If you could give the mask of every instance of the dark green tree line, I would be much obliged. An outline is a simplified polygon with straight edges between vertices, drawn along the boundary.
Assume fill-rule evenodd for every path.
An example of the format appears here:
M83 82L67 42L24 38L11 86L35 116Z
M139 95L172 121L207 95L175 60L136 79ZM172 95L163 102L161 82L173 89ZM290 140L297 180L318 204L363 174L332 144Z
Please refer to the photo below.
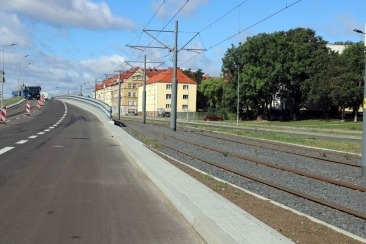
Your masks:
M323 112L326 118L331 110L338 107L342 111L348 107L354 108L355 114L362 101L362 73L364 61L361 43L354 44L347 43L348 47L340 54L332 51L326 46L326 42L311 29L298 28L287 31L276 32L271 34L261 34L248 38L245 43L239 43L238 47L233 46L227 50L223 59L222 70L225 82L223 82L221 104L216 95L207 99L215 102L215 106L225 108L232 112L236 112L237 81L239 75L240 87L240 113L251 110L258 119L266 116L269 120L274 106L289 111L292 119L296 119L301 108L310 110L314 105Z

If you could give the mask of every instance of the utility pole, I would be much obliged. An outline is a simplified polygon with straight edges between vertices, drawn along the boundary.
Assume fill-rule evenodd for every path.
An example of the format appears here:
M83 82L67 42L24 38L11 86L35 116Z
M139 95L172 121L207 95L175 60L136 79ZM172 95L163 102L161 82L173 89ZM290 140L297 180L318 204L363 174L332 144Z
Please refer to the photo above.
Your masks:
M364 35L364 82L363 101L362 105L363 111L362 132L362 147L361 166L361 177L366 177L366 22L365 25L365 31L354 29L353 31Z
M144 70L143 77L144 75L143 81L143 85L142 102L142 123L145 124L146 122L146 64L149 63L157 63L162 64L162 62L147 62L146 59L146 55L144 55ZM133 63L131 62L142 63L139 61L125 61L125 63L130 65L132 67L129 63L129 62ZM155 114L155 111L154 112Z
M146 122L146 55L144 55L144 71L143 84L142 101L142 123L145 124ZM154 112L155 114L155 111Z
M177 92L178 88L177 75L177 69L178 49L178 43L177 45L178 39L178 21L176 21L175 28L175 43L174 52L173 69L172 88L172 95L171 114L171 121L170 126L171 130L176 131L176 127L177 107Z
M97 85L97 79L95 79L94 93L94 99L96 99Z
M178 85L177 74L177 67L178 53L180 50L197 51L205 51L205 49L185 49L185 46L195 38L199 33L196 33L196 35L180 49L178 51L178 21L176 21L175 27L175 31L153 30L144 30L147 34L151 36L154 40L161 44L163 46L133 46L127 45L127 46L141 50L141 48L154 48L167 49L171 52L175 51L174 52L173 68L172 89L172 94L171 115L171 122L170 124L171 130L176 131L177 104ZM171 48L166 45L148 33L148 31L169 32L174 32L175 34L175 41L174 48ZM144 110L143 113L145 112Z
M121 102L121 84L122 82L120 78L121 78L121 74L122 70L117 70L114 72L119 72L119 75L117 80L119 85L118 94L118 120L120 120L120 116Z

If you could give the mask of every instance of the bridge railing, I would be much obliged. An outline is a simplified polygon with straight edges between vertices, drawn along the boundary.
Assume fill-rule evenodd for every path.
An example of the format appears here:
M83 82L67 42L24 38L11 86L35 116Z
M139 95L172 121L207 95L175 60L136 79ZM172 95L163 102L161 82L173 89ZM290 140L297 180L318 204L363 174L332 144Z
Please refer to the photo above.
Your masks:
M17 107L25 103L27 100L23 98L20 99L20 100L14 103L10 104L6 106L8 109L12 108Z
M57 96L54 96L53 99L67 99L76 100L90 105L95 107L99 109L108 116L109 119L112 120L112 107L105 103L99 100L92 98L76 95L61 95Z

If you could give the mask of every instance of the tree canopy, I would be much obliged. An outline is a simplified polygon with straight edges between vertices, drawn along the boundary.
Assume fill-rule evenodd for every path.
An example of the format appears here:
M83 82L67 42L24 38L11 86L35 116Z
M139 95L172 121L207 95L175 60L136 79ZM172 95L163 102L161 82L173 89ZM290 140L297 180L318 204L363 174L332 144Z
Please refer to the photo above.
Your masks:
M292 119L296 119L301 109L311 109L315 107L322 110L326 117L333 108L340 108L353 107L355 114L362 101L362 85L361 85L364 60L362 49L362 43L355 43L347 42L347 47L341 54L333 51L327 47L327 43L312 30L303 28L298 28L287 31L276 32L271 34L264 33L248 38L245 43L239 43L238 47L232 46L227 51L222 61L222 71L225 81L220 89L223 93L220 102L218 94L206 93L210 102L209 106L224 107L235 113L236 105L235 101L238 77L239 75L240 112L251 110L258 119L267 116L270 120L272 109L280 109L289 111ZM216 84L211 87L217 87L217 81L211 80Z

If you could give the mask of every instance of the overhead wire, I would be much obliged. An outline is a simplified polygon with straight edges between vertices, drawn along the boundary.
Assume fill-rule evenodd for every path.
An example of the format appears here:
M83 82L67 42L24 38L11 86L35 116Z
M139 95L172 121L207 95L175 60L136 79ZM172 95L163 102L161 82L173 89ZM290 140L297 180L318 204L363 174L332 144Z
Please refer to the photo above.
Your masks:
M163 1L157 9L146 25L145 25L143 29L138 36L138 38L137 42L138 44L140 40L143 33L143 30L147 28L147 27L152 21L155 17L158 12L165 2L165 0L163 0ZM134 38L128 43L130 43L136 38ZM133 51L130 56L131 58L133 54Z
M239 32L230 36L219 42L215 44L210 46L209 48L202 52L197 54L191 58L179 64L182 65L186 63L205 52L206 52L215 47L229 40L245 31L246 31L263 22L286 10L287 9L302 1L303 0L297 0L297 1L289 5L288 6L286 1L286 7L283 8L266 17L242 30L239 30ZM212 25L209 25L202 30L199 32L201 32L206 29ZM235 8L224 15L226 16L229 12L233 12L231 11L237 8L236 6ZM216 23L217 21L213 22ZM241 2L240 6L242 4ZM219 18L222 19L222 17Z
M155 39L159 36L161 32L162 31L165 30L165 29L175 18L184 8L189 1L190 0L186 0L186 1L179 9L170 19L163 27L162 30L159 32L158 33L150 43L145 48L140 54L138 57L139 58L141 58L142 55L146 49L150 47L153 42L154 39ZM166 1L162 2L165 3L165 2Z
M238 33L231 35L223 40L218 42L212 45L210 42L209 48L205 49L205 50L182 62L179 64L181 65L185 64L199 55L206 52L219 45L246 31L275 16L279 14L289 8L302 1L303 0L298 0L289 5L288 6L287 0L285 7L262 19L247 27L241 30L240 29L240 22L239 25L239 29ZM201 33L210 28L210 37L211 35L211 27L234 11L239 8L239 12L241 6L249 0L245 0L240 3L221 16L205 27L198 32L199 37L203 46L205 46L202 40ZM163 29L154 37L157 38L160 34L175 18L184 8L190 0L186 0L186 1L174 15L170 19L163 27ZM145 27L146 28L150 24L152 20L165 2L165 0L161 4L158 9ZM138 58L140 58L147 48L149 48L153 42L153 39L141 52ZM149 55L154 54L160 52L160 50L147 54ZM170 56L169 54L158 58L156 60ZM138 42L140 41L144 29L140 34Z

